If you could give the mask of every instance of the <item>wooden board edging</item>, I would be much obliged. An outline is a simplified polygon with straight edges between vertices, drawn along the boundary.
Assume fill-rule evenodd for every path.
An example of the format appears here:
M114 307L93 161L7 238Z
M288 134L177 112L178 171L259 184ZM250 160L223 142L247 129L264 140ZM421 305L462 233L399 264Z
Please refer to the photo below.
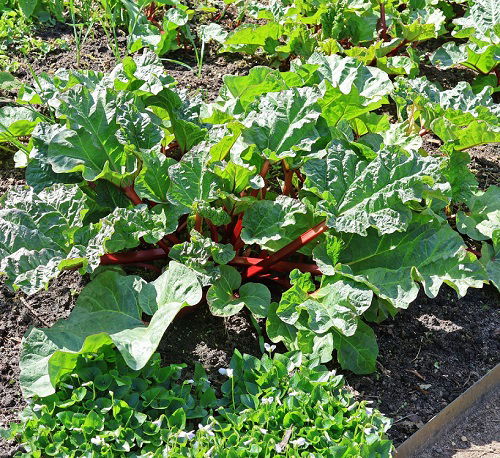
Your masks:
M500 364L498 364L484 376L470 387L461 395L449 404L428 422L398 447L394 455L397 458L417 458L419 453L431 446L442 436L448 432L467 412L473 405L479 403L489 394L500 388Z

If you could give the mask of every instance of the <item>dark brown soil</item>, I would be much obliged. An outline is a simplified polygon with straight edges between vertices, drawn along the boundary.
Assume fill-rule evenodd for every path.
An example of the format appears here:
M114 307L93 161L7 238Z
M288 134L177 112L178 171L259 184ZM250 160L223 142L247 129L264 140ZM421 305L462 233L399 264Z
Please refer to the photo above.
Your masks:
M19 58L21 65L15 76L21 80L33 84L31 68L35 74L45 72L50 74L61 68L72 69L90 69L103 72L108 72L116 66L117 62L112 50L112 45L107 38L102 28L95 27L81 49L81 59L79 67L76 61L75 42L72 30L69 26L57 23L55 27L38 31L37 36L47 41L62 37L68 44L68 49L55 49L49 53L42 59L38 57ZM207 45L200 78L197 74L197 64L194 52L191 47L180 49L168 55L168 60L164 59L164 65L168 73L179 82L179 87L185 88L195 93L201 93L205 101L213 101L216 97L222 84L222 77L226 74L239 75L248 73L249 69L259 63L254 59L228 54L221 55L214 52L211 47ZM120 53L122 57L126 54L126 37L120 31L118 39ZM172 61L174 60L190 66L193 70Z
M32 74L30 67L36 75L44 72L51 74L60 68L71 69L90 69L103 72L108 72L116 66L117 62L112 50L111 44L108 40L102 28L98 27L94 27L81 49L81 55L80 66L77 65L76 56L76 47L73 32L71 27L57 22L54 27L48 28L43 28L37 31L37 36L42 39L49 42L58 38L63 39L68 45L67 49L55 49L42 58L33 56L19 59L21 65L20 69L16 72L15 76L24 81L32 83ZM123 58L126 50L126 38L120 31L118 39L120 53Z
M68 315L85 281L77 272L66 272L53 282L50 289L25 300L28 304L29 308L25 306L20 298L21 294L13 294L0 282L0 422L0 427L6 426L8 422L15 420L20 409L24 408L24 402L22 398L18 381L19 372L18 363L21 339L26 331L33 326L41 326L45 323L52 325L55 321ZM15 449L0 439L0 457L8 456Z
M351 375L346 376L349 383L363 398L372 400L381 411L394 420L394 424L388 433L397 445L402 442L449 403L461 394L499 362L500 348L500 294L492 287L486 286L481 289L471 289L464 298L458 299L456 293L448 287L443 287L437 298L431 300L423 294L406 310L397 315L395 319L374 327L380 348L377 373L369 376L359 377Z

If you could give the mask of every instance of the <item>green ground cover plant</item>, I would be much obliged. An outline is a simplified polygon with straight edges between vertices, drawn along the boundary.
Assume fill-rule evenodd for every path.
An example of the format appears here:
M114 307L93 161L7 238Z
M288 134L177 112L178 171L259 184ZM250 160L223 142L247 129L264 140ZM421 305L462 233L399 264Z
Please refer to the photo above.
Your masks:
M131 370L119 354L109 345L96 354L90 353L79 357L73 372L58 382L58 392L47 397L34 397L22 415L21 423L11 425L10 430L0 431L4 436L16 439L24 445L26 451L15 456L38 457L44 456L157 457L201 457L209 455L214 457L277 456L357 456L364 457L389 456L392 446L385 434L391 422L365 403L357 401L343 386L343 377L314 362L303 364L300 352L264 356L259 358L235 352L229 367L219 369L227 379L218 396L201 366L196 366L192 380L182 377L183 364L161 367L159 354L155 354L141 371Z
M226 76L217 102L207 104L177 88L153 53L147 52L135 59L127 58L109 75L78 71L39 76L39 88L22 87L19 94L20 112L34 106L44 107L48 115L24 121L32 134L16 155L17 164L26 169L27 186L13 187L0 202L0 269L10 287L33 295L67 268L93 273L70 316L49 329L33 329L24 340L21 361L21 384L26 395L50 395L61 377L72 371L79 356L113 342L131 368L139 371L147 362L178 311L205 301L216 316L231 316L246 307L256 320L263 319L269 339L324 363L336 356L342 367L358 373L374 372L378 348L369 321L378 322L409 306L422 288L429 297L435 297L444 282L464 296L468 288L497 283L496 232L482 238L486 257L479 262L480 251L468 246L450 223L453 205L468 205L477 212L477 183L467 168L467 147L496 140L497 106L491 105L491 88L477 95L459 84L462 100L437 89L424 79L394 85L383 70L361 64L353 58L315 54L286 72L255 66L247 76ZM430 129L442 136L441 124L448 125L441 154L430 156L422 150L418 128ZM125 274L110 264L138 264L161 274L153 283ZM402 122L394 124L373 111L388 101L393 96L400 109ZM10 110L2 119L6 138L15 138L11 128L23 123ZM465 145L458 133L466 122L470 132ZM498 227L498 213L492 212L490 226ZM422 91L423 106L412 90Z

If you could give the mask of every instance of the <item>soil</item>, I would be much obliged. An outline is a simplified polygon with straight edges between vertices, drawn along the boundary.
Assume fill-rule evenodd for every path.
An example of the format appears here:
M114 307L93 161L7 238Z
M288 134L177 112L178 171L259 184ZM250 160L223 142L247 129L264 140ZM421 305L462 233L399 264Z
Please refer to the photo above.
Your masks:
M456 293L445 285L435 299L430 299L422 293L408 309L398 314L393 321L387 321L374 327L379 345L378 373L362 377L346 374L347 381L363 399L371 399L380 410L395 421L388 433L397 446L480 378L499 362L500 348L500 294L492 287L486 286L481 289L471 289L464 298L458 299Z
M408 310L402 312L393 320L374 326L380 348L377 373L363 377L345 373L348 385L361 399L368 399L385 414L395 420L389 434L396 446L464 391L497 363L500 352L500 295L491 287L470 290L466 297L458 299L455 292L445 286L434 300L421 294ZM29 327L52 323L67 316L87 278L67 271L51 284L50 289L26 300L29 308L20 299L21 295L11 293L0 283L0 427L15 419L24 404L18 384L18 360L21 338ZM190 315L176 319L158 347L164 363L187 363L189 372L197 361L205 367L215 384L219 381L218 368L227 366L235 348L246 353L260 355L257 333L244 312L227 319L213 317L206 308L200 308ZM245 74L258 61L214 54L208 49L201 78L197 78L188 68L169 62L164 63L167 69L179 82L179 86L202 92L206 100L213 100L217 95L224 74ZM471 168L478 178L482 189L500 181L500 153L498 145L487 145L471 149ZM82 52L82 67L106 72L115 66L115 59L108 47L103 33L96 28L96 35L90 37ZM52 72L61 67L76 68L71 30L63 25L49 33L68 40L69 50L54 50L44 59L30 62L36 72L47 71ZM459 69L443 72L422 66L429 79L440 82L445 88L452 87L460 80L469 80L473 77ZM12 160L0 157L0 195L13 185L23 183L22 173L12 168ZM179 51L167 57L195 66L194 57L189 53ZM16 447L0 439L0 456L11 456ZM29 72L21 70L17 76L30 81ZM124 50L124 38L120 37L121 49ZM474 435L464 434L472 441ZM498 415L498 403L494 406Z
M56 48L42 58L36 57L18 58L21 65L18 71L13 74L22 81L33 84L32 71L36 74L44 72L51 74L60 68L73 69L90 69L95 71L108 72L116 66L117 61L112 51L112 46L102 28L96 26L82 47L80 66L77 65L73 33L72 29L64 24L57 23L54 28L49 28L38 31L37 36L42 39L49 42L61 37L69 44L67 49ZM193 50L189 47L169 53L168 60L164 60L164 65L168 73L178 81L180 87L202 95L205 101L213 101L217 96L222 83L223 76L227 74L236 75L247 74L250 68L263 62L254 58L228 54L218 54L207 44L200 78L196 74L197 64ZM118 37L119 50L122 58L126 53L126 38L121 31ZM190 66L193 70L183 65L173 62L174 60Z
M500 390L496 390L478 405L473 407L460 422L447 433L446 436L437 441L429 450L419 456L419 458L433 458L437 457L446 458L497 458L500 454Z

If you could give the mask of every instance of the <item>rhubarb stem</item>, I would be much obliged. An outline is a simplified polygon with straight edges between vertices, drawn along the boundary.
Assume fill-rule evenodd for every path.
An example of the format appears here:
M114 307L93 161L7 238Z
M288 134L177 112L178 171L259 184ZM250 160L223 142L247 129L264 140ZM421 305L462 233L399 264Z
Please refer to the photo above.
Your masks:
M264 273L272 266L287 256L294 253L323 233L328 229L325 220L314 227L308 230L296 239L275 253L261 261L257 264L248 268L245 277L250 278L255 275Z
M289 273L294 269L297 269L304 273L309 272L315 275L323 275L316 264L299 263L295 262L279 261L272 266L273 271ZM254 266L258 264L262 261L262 258L258 258L242 256L236 256L233 260L229 262L230 265L245 266Z
M265 161L262 166L261 170L259 174L264 180L266 177L271 165L269 160L265 160ZM251 196L256 197L261 190L259 189L255 189L251 191ZM265 190L266 188L265 184L263 189L262 187L262 196L264 199L265 195Z
M282 163L284 174L284 179L283 194L287 196L291 196L293 197L292 181L294 172L289 167L285 160L283 160Z
M384 1L380 1L380 12L381 18L380 16L381 33L381 37L383 41L387 41L387 26L386 22L385 5Z

